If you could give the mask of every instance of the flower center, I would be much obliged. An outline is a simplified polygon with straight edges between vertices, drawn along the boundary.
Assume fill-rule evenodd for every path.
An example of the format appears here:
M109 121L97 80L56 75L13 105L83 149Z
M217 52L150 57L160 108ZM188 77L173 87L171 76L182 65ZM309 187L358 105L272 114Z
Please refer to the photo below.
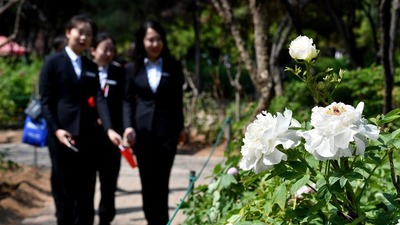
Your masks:
M347 110L343 107L340 107L336 105L335 105L330 108L329 109L327 112L328 115L333 115L338 116L342 114L342 113L346 111Z

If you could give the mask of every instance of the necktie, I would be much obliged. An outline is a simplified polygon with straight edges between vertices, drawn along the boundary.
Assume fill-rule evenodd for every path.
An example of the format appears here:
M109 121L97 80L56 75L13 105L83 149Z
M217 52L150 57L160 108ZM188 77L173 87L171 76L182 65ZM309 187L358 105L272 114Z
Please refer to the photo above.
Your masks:
M81 74L82 68L82 64L81 59L80 57L76 58L75 63L75 64L74 68L78 78L79 79Z

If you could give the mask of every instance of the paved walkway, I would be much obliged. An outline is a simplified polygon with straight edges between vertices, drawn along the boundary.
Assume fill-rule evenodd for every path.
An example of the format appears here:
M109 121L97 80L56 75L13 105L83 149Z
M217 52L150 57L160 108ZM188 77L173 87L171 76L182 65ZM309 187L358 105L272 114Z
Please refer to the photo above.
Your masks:
M140 191L141 187L137 169L130 168L127 162L123 158L118 184L118 190L116 194L116 200L117 214L112 225L147 225L142 211ZM195 171L197 175L207 160L208 156L185 155L177 154L172 171L170 183L170 194L169 198L170 216L172 216L185 194L189 183L189 179L190 171ZM35 148L29 145L23 144L2 144L0 147L0 152L7 152L7 158L19 163L46 168L50 168L50 163L47 148ZM26 225L55 225L54 209L54 205L50 204L48 208L45 209L39 214L30 218L26 218L21 224ZM223 158L219 157L211 157L200 178L196 181L196 185L200 184L209 183L210 181L207 177L211 174L212 170L216 164L222 162ZM180 209L171 224L176 225L181 224L185 217ZM95 199L95 204L98 205L99 197L98 184ZM98 225L98 217L96 216L94 225Z

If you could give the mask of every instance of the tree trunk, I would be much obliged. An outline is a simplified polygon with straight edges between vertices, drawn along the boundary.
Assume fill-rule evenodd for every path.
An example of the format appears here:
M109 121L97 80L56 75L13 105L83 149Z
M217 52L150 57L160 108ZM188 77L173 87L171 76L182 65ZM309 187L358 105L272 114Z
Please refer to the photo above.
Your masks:
M376 7L375 3L371 5L366 2L363 2L362 5L362 9L364 12L366 17L367 17L369 24L371 28L371 35L373 39L373 45L376 52L379 52L379 47L377 31L377 25L375 24L373 15L371 13L371 8L375 8ZM378 64L380 63L380 58L378 53L375 58L375 63Z
M235 42L236 47L237 47L240 54L241 61L244 63L246 69L249 73L251 79L254 85L255 85L256 76L256 72L253 66L253 62L250 57L248 52L247 52L243 38L241 37L239 27L235 19L228 1L226 0L211 0L212 5L213 5L217 12L222 18L227 25L229 26L230 30Z
M355 15L355 6L353 1L346 1L346 3L349 3L349 15L337 15L331 3L331 0L324 0L325 5L327 10L337 27L339 32L343 36L344 40L345 47L350 59L351 64L353 68L357 68L362 66L362 58L356 46L354 34L353 32L355 20L354 21ZM348 20L344 23L341 19L342 16Z
M194 21L195 41L195 83L199 91L200 90L201 92L202 87L200 73L200 54L201 56L200 47L200 21L199 23L200 12L198 0L195 0L194 3L194 13L193 17Z
M8 36L6 41L2 43L0 43L0 47L2 47L8 43L16 38L19 30L19 23L22 12L22 5L24 4L25 0L13 0L11 1L10 1L6 4L0 8L0 16L3 14L13 6L17 3L19 3L19 4L16 11L16 17L15 19L13 32L12 34Z
M11 0L9 1L0 7L0 16L1 16L6 12L12 7L16 4L22 0Z
M225 23L229 26L237 48L240 53L241 59L245 66L245 68L249 73L251 79L257 93L258 99L258 104L254 113L254 116L263 110L269 109L268 108L272 99L273 89L273 82L268 70L267 34L265 21L263 18L264 13L263 12L264 7L260 3L264 1L250 0L249 4L253 17L255 37L255 47L256 51L257 67L254 68L252 59L250 57L248 52L245 47L245 43L240 34L239 26L235 20L231 7L227 0L211 0L211 2L219 14L223 19Z
M257 72L256 87L259 93L259 99L258 104L254 113L254 117L259 113L264 110L268 109L273 96L273 81L268 70L268 62L267 39L267 34L266 23L263 15L265 15L265 6L261 3L265 2L262 0L249 0L249 6L253 16L254 30L254 43L256 55Z
M384 98L383 113L385 114L392 110L392 94L394 78L393 77L393 70L392 66L393 64L393 60L390 56L391 48L390 50L391 44L390 30L391 28L391 17L390 13L392 0L381 0L379 7L382 33L381 38L381 46L380 51L381 59L381 63L383 67L384 77Z
M281 74L281 68L279 62L279 57L282 50L284 44L285 44L292 29L292 22L289 16L289 14L287 14L283 20L282 20L274 38L274 40L271 47L271 51L269 60L270 72L273 79L274 91L276 96L280 96L283 95L283 88Z
M389 63L391 75L387 82L391 82L390 86L389 84L390 92L390 99L388 99L392 102L388 102L389 107L387 107L385 113L387 113L393 109L392 97L393 95L394 77L395 73L394 56L396 48L396 41L397 31L399 19L399 13L400 7L399 0L393 0L392 9L391 19L390 24L390 29L389 33L390 37L389 50Z

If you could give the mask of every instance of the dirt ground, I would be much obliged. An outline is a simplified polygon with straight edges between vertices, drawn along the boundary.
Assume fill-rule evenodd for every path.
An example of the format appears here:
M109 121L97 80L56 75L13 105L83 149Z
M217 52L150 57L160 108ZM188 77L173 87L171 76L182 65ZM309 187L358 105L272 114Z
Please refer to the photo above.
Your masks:
M23 165L17 165L11 162L3 162L0 166L0 225L18 225L24 218L35 215L50 204L52 204L50 183L49 180L49 170L31 167ZM213 143L205 143L204 138L202 135L193 134L191 138L191 144L183 144L178 147L178 154L187 154L204 156L208 156L213 148ZM0 130L0 144L9 143L16 143L21 142L22 132L21 130ZM223 156L226 147L226 143L221 143L214 151L213 156Z
M26 166L16 166L6 171L0 171L0 224L17 225L23 218L37 214L44 208L48 206L51 202L51 193L49 179L49 174L47 171L43 171L39 169Z
M49 171L23 165L18 165L14 163L5 161L7 162L0 162L0 224L17 225L23 218L37 214L51 202L51 192L49 178ZM22 130L4 130L0 132L0 144L9 143L17 143L21 141L22 134Z

